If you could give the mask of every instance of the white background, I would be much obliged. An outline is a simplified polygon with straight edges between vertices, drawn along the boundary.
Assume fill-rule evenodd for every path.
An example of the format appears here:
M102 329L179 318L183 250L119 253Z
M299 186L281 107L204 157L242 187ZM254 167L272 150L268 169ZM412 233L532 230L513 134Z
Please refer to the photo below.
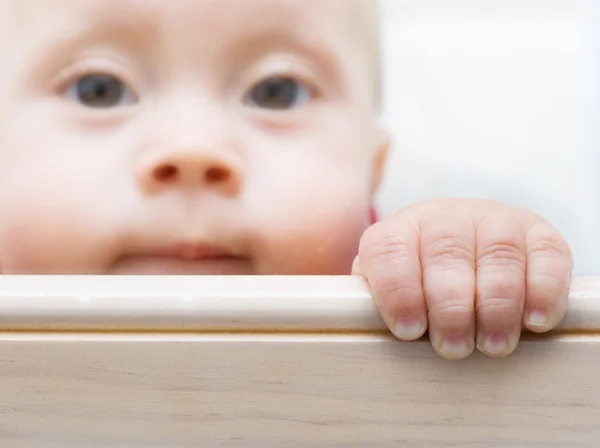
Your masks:
M414 201L439 196L493 198L531 209L545 217L560 230L573 248L577 275L600 275L600 0L383 0L384 73L385 119L394 134L393 155L379 199L383 216Z

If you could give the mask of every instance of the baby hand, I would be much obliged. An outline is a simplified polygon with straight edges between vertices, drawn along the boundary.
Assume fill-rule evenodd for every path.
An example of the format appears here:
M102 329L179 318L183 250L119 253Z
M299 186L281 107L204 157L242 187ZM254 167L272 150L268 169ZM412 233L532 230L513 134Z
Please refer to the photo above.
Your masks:
M514 351L519 341L522 325L534 332L546 332L558 325L564 316L571 281L572 259L568 245L554 228L531 212L488 200L447 200L426 201L409 207L369 228L363 236L353 273L365 275L376 298L376 303L385 323L399 339L409 341L419 339L428 329L432 345L440 356L447 359L461 359L470 355L475 347L486 355L497 357L507 356Z

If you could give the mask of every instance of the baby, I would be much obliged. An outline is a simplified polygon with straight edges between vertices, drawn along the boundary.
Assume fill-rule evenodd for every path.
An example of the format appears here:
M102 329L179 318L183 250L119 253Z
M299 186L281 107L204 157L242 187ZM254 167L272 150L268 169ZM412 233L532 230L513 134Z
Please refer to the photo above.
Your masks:
M378 10L373 0L0 0L0 271L4 274L359 274L368 278L384 321L399 339L412 342L428 331L435 351L448 360L465 358L476 348L490 356L506 356L516 349L522 325L538 333L553 329L563 317L570 283L571 257L567 244L552 227L530 212L485 200L434 200L417 204L375 224L372 204L384 171L389 141L379 122Z

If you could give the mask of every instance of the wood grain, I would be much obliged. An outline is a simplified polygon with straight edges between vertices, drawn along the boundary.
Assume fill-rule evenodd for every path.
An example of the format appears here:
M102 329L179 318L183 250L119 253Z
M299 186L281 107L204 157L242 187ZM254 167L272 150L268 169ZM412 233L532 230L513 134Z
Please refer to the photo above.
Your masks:
M286 298L284 285L293 286L294 279L237 280L224 287L223 278L201 284L191 278L182 285L175 280L163 290L201 292L195 301L196 316L211 308L213 315L194 327L180 308L161 321L159 309L145 305L145 301L138 289L136 306L143 319L130 314L134 305L119 307L87 298L89 316L79 301L62 303L70 317L67 325L52 312L53 292L83 292L127 290L127 281L117 284L105 279L21 279L0 283L0 309L5 308L5 315L29 319L27 325L9 330L11 320L3 317L0 338L0 448L323 447L600 447L600 284L597 279L576 279L568 315L562 330L546 336L526 335L515 355L505 360L492 360L477 354L462 362L447 362L437 358L426 341L402 344L383 332L363 296L364 288L348 278L306 279L303 287L289 290L290 309L282 305L261 319L250 312L264 309L257 291L278 291ZM241 323L221 322L239 291L253 290L254 298L247 298ZM210 288L232 302L221 309L211 303ZM17 306L16 298L25 296L42 301L44 313L27 303ZM334 291L349 294L351 312L346 314ZM114 316L124 319L126 332L109 323ZM312 305L301 308L301 296L316 299ZM25 330L36 318L42 322L38 329ZM322 315L319 326L307 321L315 315ZM150 323L162 323L162 330L150 330ZM176 330L178 319L183 319L185 331ZM137 322L147 327L139 331L131 331ZM91 315L103 309L105 314L98 320ZM329 305L318 306L318 294ZM298 306L302 317L292 314ZM110 327L99 331L103 321Z

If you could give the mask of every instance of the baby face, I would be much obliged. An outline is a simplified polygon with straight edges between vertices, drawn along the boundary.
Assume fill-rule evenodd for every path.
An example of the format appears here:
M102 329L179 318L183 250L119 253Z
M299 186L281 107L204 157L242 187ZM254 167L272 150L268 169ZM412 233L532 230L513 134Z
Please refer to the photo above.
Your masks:
M386 144L375 119L372 71L364 34L358 31L354 1L345 0L32 0L2 0L0 43L0 273L11 274L348 274L381 175Z

